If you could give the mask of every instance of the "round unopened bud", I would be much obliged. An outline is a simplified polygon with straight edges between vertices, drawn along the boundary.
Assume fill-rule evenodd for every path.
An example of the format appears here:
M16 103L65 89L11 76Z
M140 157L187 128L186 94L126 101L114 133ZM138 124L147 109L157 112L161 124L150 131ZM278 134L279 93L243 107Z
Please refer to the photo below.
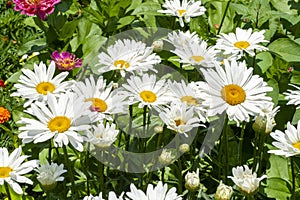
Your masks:
M268 134L271 133L273 128L276 124L276 123L273 117L269 115L261 116L261 115L256 117L255 121L252 126L253 130L258 133L264 133Z
M155 52L159 52L163 50L163 40L159 39L159 40L154 41L152 44L153 47Z
M172 150L170 149L163 149L163 150L160 156L159 157L159 162L164 165L167 165L171 163L175 157L172 153Z
M233 190L231 186L228 186L222 183L222 180L217 188L216 194L215 195L215 199L218 200L230 200L231 196L232 196Z
M154 128L154 132L157 133L162 133L163 131L163 127L161 126L155 126Z
M199 189L200 187L199 168L198 170L197 168L197 172L188 172L185 177L185 186L188 190L193 191L195 191Z
M181 153L185 153L190 151L190 146L187 144L181 144L179 147L179 149Z

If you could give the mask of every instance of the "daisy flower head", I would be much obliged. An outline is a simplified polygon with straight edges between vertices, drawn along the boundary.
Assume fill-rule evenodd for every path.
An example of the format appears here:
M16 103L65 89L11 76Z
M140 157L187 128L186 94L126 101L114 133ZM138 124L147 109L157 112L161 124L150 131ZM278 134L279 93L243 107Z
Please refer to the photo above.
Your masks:
M205 41L201 41L198 43L189 41L187 44L179 48L175 48L175 50L170 51L174 53L180 58L179 62L189 66L190 65L194 66L211 67L215 67L218 63L216 57L217 51L214 46L208 47L208 45Z
M167 85L165 79L157 80L155 75L144 74L142 77L138 76L131 76L127 81L128 84L122 84L123 92L122 90L122 95L126 97L128 97L128 101L129 105L136 104L134 103L139 103L139 108L141 108L145 106L151 107L155 107L166 104L170 101L170 94L169 94Z
M198 117L195 117L194 107L189 106L185 103L174 101L176 102L172 102L170 106L166 108L165 108L160 112L159 116L167 126L167 128L173 130L178 133L181 133L188 137L187 131L188 132L190 131L195 127L201 126L200 121Z
M164 40L170 43L175 46L176 49L183 49L184 47L185 46L192 42L195 43L200 43L201 39L199 37L196 32L192 32L192 34L189 30L185 32L181 31L173 31L170 33L168 33L168 37Z
M188 23L190 22L190 18L192 17L196 17L204 14L206 10L207 9L203 6L201 6L201 1L198 1L194 2L194 0L189 0L191 1L183 0L181 3L180 0L166 0L162 7L166 9L167 10L159 10L158 12L167 14L173 16L175 16L179 18L179 22L181 27L184 27L184 21Z
M24 104L24 108L25 107L29 106L32 102L37 101L46 101L48 92L53 94L53 95L57 96L64 92L71 86L72 82L67 81L63 82L63 81L67 76L69 72L63 72L54 77L55 69L55 63L52 61L47 69L46 65L42 62L38 65L34 64L34 71L27 69L22 69L23 75L20 76L18 83L13 86L18 90L10 95L13 96L20 96L26 99L28 101Z
M65 52L59 53L56 49L51 55L52 60L54 61L58 69L62 71L70 71L74 69L74 68L78 68L82 66L82 59L76 58L77 57L73 54L69 52Z
M200 121L205 122L206 120L206 115L207 109L202 104L203 99L202 95L198 93L194 86L194 82L193 82L186 84L182 79L181 83L168 81L168 83L169 89L174 99L174 101L179 101L183 103L185 103L189 106L193 106L194 107L194 111L198 114L198 119L199 117Z
M12 1L16 4L15 5L14 9L17 11L21 11L21 14L25 14L29 16L33 16L37 15L40 19L45 20L47 15L53 13L55 4L61 3L60 2L60 0L14 0Z
M120 130L116 129L116 125L115 124L111 124L111 125L107 122L105 126L103 123L101 123L97 126L93 126L93 131L88 131L86 140L95 146L99 148L107 148L111 146L117 138L119 131Z
M288 84L291 86L295 88L297 90L294 90L288 89L287 92L282 93L287 96L284 96L286 97L284 98L288 100L287 106L288 105L293 105L298 106L300 104L300 87L296 85L292 84ZM298 109L300 107L297 107L297 108Z
M298 121L297 126L298 127L293 126L289 121L287 124L287 129L283 132L279 130L275 130L277 131L270 133L271 137L275 140L272 144L279 149L273 150L269 150L268 153L273 153L277 155L282 155L286 157L294 156L300 154L300 121Z
M0 124L2 124L6 122L10 119L11 115L9 111L5 108L1 106L0 107Z
M76 94L86 102L91 103L89 110L93 112L96 118L91 121L98 121L103 119L112 120L111 114L122 113L126 111L125 105L128 105L127 101L125 101L125 97L118 94L116 90L113 92L113 82L106 84L106 80L101 76L96 79L92 76L91 76L83 81L77 82L72 89Z
M258 188L261 181L267 177L268 176L264 175L259 178L257 178L257 174L250 169L248 169L250 168L246 165L242 166L237 166L236 168L232 168L232 172L233 176L228 176L228 178L232 179L233 182L238 186L241 191L247 195L253 194Z
M100 62L96 65L99 66L98 72L101 73L114 70L119 70L123 78L127 72L135 73L133 72L141 73L146 71L151 70L155 72L154 65L160 63L161 61L160 57L153 52L153 47L147 47L145 43L138 41L126 39L122 40L118 39L113 45L109 46L106 53L102 51L98 56Z
M216 200L230 200L232 196L233 192L233 190L231 186L226 185L222 183L222 180L221 180L216 192L215 197Z
M272 91L272 87L267 86L267 83L263 81L263 79L257 75L253 75L253 68L247 69L245 61L241 62L233 61L230 63L227 59L224 62L224 68L218 66L214 69L206 69L202 68L201 70L207 83L202 84L198 89L207 94L203 103L209 107L207 112L208 116L213 116L226 112L229 119L237 122L237 126L241 121L249 122L251 116L257 116L261 111L261 105L272 101L271 97L266 96L266 92Z
M40 164L36 170L34 171L38 172L37 179L40 183L43 189L46 190L50 190L55 188L57 184L58 181L63 181L64 179L63 175L62 177L61 175L66 172L67 172L67 170L63 170L64 166L63 164L58 165L55 163L53 163L49 164L47 160L45 164Z
M223 50L224 50L223 54L228 55L236 56L240 59L243 55L245 51L246 52L252 56L256 55L255 54L254 51L255 49L259 51L269 50L268 49L268 48L261 45L259 45L259 43L264 42L268 42L268 41L264 39L264 34L265 30L262 30L258 32L253 32L252 34L252 28L250 28L246 30L238 28L236 28L236 33L231 33L227 34L221 33L217 41L216 48Z
M31 106L32 115L33 115L38 119L33 119L22 117L18 123L25 124L18 129L22 132L18 135L20 139L21 137L23 143L30 143L28 142L38 143L47 141L53 138L54 146L57 147L61 147L66 146L70 143L73 147L79 151L83 151L83 134L91 127L90 114L89 109L90 104L86 103L74 93L69 92L60 95L57 99L53 94L49 94L47 99L46 104L39 102L33 103Z
M114 193L116 192L110 191L108 195L108 199L106 200L121 200L125 199L123 197L124 193L122 193L118 198L117 195ZM85 200L105 200L102 195L102 192L100 192L98 196L88 195L90 196L86 196L82 199Z
M134 184L131 184L130 187L130 192L127 192L126 194L129 198L129 200L139 200L143 199L152 200L181 200L182 198L181 196L176 193L176 188L174 187L168 190L168 186L167 184L163 184L160 180L157 185L155 187L151 184L148 184L147 188L146 193L139 189L138 190Z
M38 164L38 160L34 160L23 162L30 156L22 155L22 148L20 147L16 149L10 154L6 148L0 148L0 185L4 185L4 182L8 183L9 186L18 194L23 194L23 191L19 183L24 183L32 185L33 183L31 180L24 176L25 175L34 169Z

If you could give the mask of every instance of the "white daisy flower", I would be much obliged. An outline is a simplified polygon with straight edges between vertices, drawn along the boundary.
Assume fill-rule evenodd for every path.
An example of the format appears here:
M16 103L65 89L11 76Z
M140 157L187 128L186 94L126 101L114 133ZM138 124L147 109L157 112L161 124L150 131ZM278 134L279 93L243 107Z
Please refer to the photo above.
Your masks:
M127 111L125 107L128 103L125 101L124 97L119 95L116 91L113 91L113 81L106 86L106 80L104 80L102 76L98 77L97 83L92 75L90 78L86 78L83 82L77 82L73 88L72 88L75 93L81 98L83 98L83 101L92 103L90 110L95 112L97 118L91 121L98 121L103 119L112 120L111 115L118 113L122 113Z
M282 93L285 95L286 95L285 98L290 101L288 101L287 105L294 105L298 106L300 104L300 87L296 85L292 84L288 84L291 86L295 88L297 90L292 90L288 89L287 92ZM297 107L297 108L298 109L300 107Z
M221 179L219 186L218 185L217 190L215 194L215 200L230 200L232 196L233 192L233 190L231 186L228 186L222 183L222 181Z
M116 125L115 124L111 124L111 125L108 123L107 122L105 127L103 123L98 124L100 125L94 126L93 127L93 131L88 131L87 136L87 141L96 146L100 148L106 148L112 145L117 138L119 131L120 130L116 129Z
M162 7L166 9L167 10L158 10L158 12L167 14L178 17L179 18L179 22L181 27L184 27L184 20L188 23L190 22L190 18L192 17L196 17L204 14L206 10L207 9L203 6L201 6L201 1L198 1L194 2L194 0L186 1L188 0L183 0L181 4L180 0L166 0Z
M56 147L62 147L63 145L67 146L70 142L78 151L83 151L83 136L78 132L86 132L90 127L90 115L89 108L90 104L86 103L83 103L83 100L79 98L73 93L67 92L66 94L62 94L56 99L54 95L48 94L47 100L45 104L38 102L31 105L32 113L37 119L33 119L27 118L22 117L18 123L25 124L18 129L22 131L18 136L22 139L22 143L27 143L32 142L37 143L44 142L53 138L55 148Z
M23 191L19 184L20 183L24 183L32 185L33 183L31 180L24 176L26 174L33 170L38 165L38 161L37 160L33 160L25 162L23 161L29 157L30 156L22 155L22 148L20 147L16 149L9 155L8 149L4 148L0 148L0 185L4 186L4 181L9 184L10 187L18 194L23 194Z
M146 47L146 44L140 41L125 39L123 40L117 40L115 44L108 47L107 52L108 53L102 52L98 55L99 61L98 68L99 73L103 73L109 71L115 70L119 70L122 76L124 77L126 73L124 72L131 72L131 73L135 72L141 73L150 70L156 72L153 66L161 62L160 57L153 52L153 47Z
M179 102L172 102L170 106L161 110L159 114L159 116L167 126L167 128L176 131L177 133L181 133L188 137L187 131L188 132L192 130L195 127L201 126L199 118L194 116L194 107L189 106L185 103Z
M219 64L218 63L216 57L217 52L213 46L212 47L208 47L207 43L205 41L201 41L198 43L192 42L188 42L186 45L171 51L172 52L176 54L180 59L180 61L179 62L189 66L189 65L207 67L214 67Z
M46 66L42 61L39 65L34 64L34 71L27 69L22 69L23 75L20 76L18 83L13 86L17 88L17 91L11 94L11 96L20 96L26 99L28 101L24 104L24 108L25 107L29 106L32 102L37 101L45 101L47 98L47 93L51 93L57 96L62 93L63 93L71 86L72 82L68 81L64 82L63 81L67 76L69 72L62 72L54 77L55 68L55 63L51 62L47 70Z
M170 33L168 33L168 37L164 40L170 43L175 46L176 49L183 49L184 47L185 46L192 42L196 43L200 43L201 39L199 37L196 32L189 33L191 32L189 30L185 32L181 31L174 31Z
M40 183L41 184L43 189L48 190L50 190L56 187L58 181L63 181L64 179L63 175L62 177L61 175L66 172L67 172L67 170L63 170L64 166L63 164L58 165L55 163L53 163L49 164L47 160L45 164L41 164L35 171L37 171L38 172L37 179Z
M164 79L156 81L156 75L151 75L145 74L141 77L137 76L131 76L130 79L126 79L128 84L123 84L122 87L126 89L121 94L129 98L129 104L131 105L137 103L139 103L139 108L142 108L144 106L152 107L156 107L160 105L163 105L170 101L170 96L166 82Z
M170 81L168 81L169 89L171 92L173 96L174 100L180 101L187 104L188 106L192 106L194 107L194 111L197 113L200 120L200 121L205 122L206 120L206 114L207 110L202 104L203 99L201 94L198 93L194 86L194 82L193 82L186 84L182 79L181 83L179 83L175 81L173 83Z
M216 48L223 50L224 50L223 54L227 55L229 54L233 56L238 56L238 59L242 57L244 52L246 52L252 56L254 56L255 55L254 50L255 49L259 51L269 50L267 49L269 48L259 45L259 43L264 42L268 42L268 41L264 39L264 30L257 32L252 33L252 29L250 27L248 30L244 30L239 28L236 28L236 33L231 33L227 34L221 33L218 40L217 41Z
M127 192L126 194L129 198L131 200L146 200L144 199L151 200L181 200L182 198L181 196L176 193L176 189L177 188L173 187L169 190L168 189L168 185L166 184L163 185L163 184L160 180L155 188L152 184L148 184L146 193L145 193L141 190L137 189L135 185L133 184L130 185L130 192Z
M275 150L269 150L268 153L273 153L277 155L283 155L287 157L298 155L300 154L300 121L298 121L297 128L290 124L290 122L287 123L287 129L283 132L279 130L274 131L270 134L273 139L275 139L275 141L271 143L279 149Z
M253 129L258 132L269 133L271 132L273 128L276 124L275 119L276 114L279 112L279 106L278 106L274 108L274 103L270 102L271 103L264 103L263 102L261 111L259 114L255 119L255 121L253 124Z
M267 177L268 176L264 175L259 178L257 178L257 174L254 172L253 174L252 172L247 165L243 165L245 166L239 166L235 168L232 168L232 172L233 176L228 176L228 178L231 178L234 183L239 187L241 191L247 194L253 194L258 188L261 181Z
M226 59L224 62L224 69L220 66L218 66L214 69L206 69L202 68L201 70L207 83L198 82L198 90L207 94L203 103L209 107L207 112L208 116L213 116L226 112L228 116L229 120L235 120L239 126L239 122L245 121L249 123L250 115L255 116L261 112L261 104L271 102L271 97L266 97L266 92L272 91L272 87L267 86L267 83L263 81L263 79L257 75L253 75L253 68L247 69L245 62L239 62L233 61L230 63Z
M118 198L117 195L114 193L116 192L110 191L108 195L108 199L106 200L123 200L123 197L124 193L122 193ZM100 192L98 196L88 195L90 196L86 196L82 199L85 200L105 200L102 196L102 192Z

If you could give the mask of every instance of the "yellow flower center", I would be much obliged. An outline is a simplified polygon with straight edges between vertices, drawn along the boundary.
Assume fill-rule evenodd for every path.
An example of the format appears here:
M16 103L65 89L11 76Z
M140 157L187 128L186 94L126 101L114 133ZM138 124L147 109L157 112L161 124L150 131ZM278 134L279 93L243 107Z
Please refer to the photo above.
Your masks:
M145 90L141 92L140 95L140 96L143 100L144 101L150 103L151 103L155 102L157 97L156 98L156 94L151 91Z
M186 13L186 10L182 9L178 10L178 14L180 18L181 17L185 14L183 13Z
M176 119L174 120L177 127L181 125L185 125L185 122L181 119Z
M14 171L9 167L0 167L0 178L6 178L10 176L10 172Z
M233 105L233 106L244 102L246 98L246 94L243 88L237 85L233 84L229 84L229 85L224 86L221 91L221 95L222 97L228 104Z
M27 0L27 2L28 4L35 5L39 3L41 1L39 0Z
M55 87L52 83L48 82L43 82L39 83L36 87L36 91L41 94L46 95L47 95L48 92L52 93L55 89Z
M234 45L236 47L240 49L245 49L249 47L250 46L249 42L245 41L237 41L239 42L235 42Z
M8 121L9 120L11 116L9 111L5 108L4 107L0 107L0 124L1 124Z
M293 143L293 147L298 149L300 152L300 141L294 144Z
M198 63L204 60L204 57L200 56L192 56L191 59Z
M91 110L94 111L100 112L104 112L106 111L108 107L105 101L102 100L98 98L87 98L85 101L87 102L88 101L92 102Z
M189 105L193 105L196 106L197 104L197 100L191 96L183 96L181 99L182 102L186 102L188 106Z
M57 132L62 133L66 131L70 128L71 124L71 120L68 117L64 116L58 116L56 117L51 119L48 123L48 127L52 132L59 131Z
M59 63L60 66L65 69L72 69L73 68L75 64L74 60L69 58L64 58L66 59L61 60Z
M114 66L121 69L126 68L126 69L130 67L130 65L127 61L123 60L118 60L114 62Z

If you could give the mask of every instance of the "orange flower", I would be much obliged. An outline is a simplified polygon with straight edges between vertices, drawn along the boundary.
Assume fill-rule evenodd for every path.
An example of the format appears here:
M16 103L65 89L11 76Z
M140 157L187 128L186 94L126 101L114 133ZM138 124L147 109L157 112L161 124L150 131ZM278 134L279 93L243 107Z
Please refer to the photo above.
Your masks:
M10 119L11 115L9 111L5 108L4 107L0 107L0 124L1 124L8 121Z

